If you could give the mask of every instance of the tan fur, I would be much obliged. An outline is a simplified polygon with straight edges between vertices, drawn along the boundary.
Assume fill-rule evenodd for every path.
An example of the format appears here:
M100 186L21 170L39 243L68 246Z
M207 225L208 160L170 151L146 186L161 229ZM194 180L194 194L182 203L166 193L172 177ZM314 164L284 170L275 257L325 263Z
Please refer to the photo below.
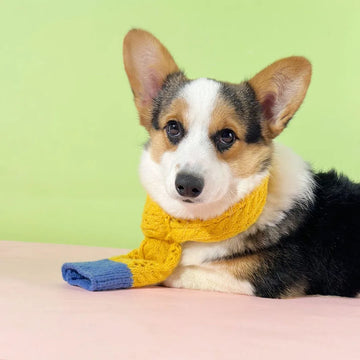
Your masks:
M246 134L246 129L245 125L238 121L238 116L233 106L229 105L227 102L220 98L218 98L215 105L212 113L212 117L211 122L209 128L209 136L213 135L217 132L223 129L227 128L233 130L236 134L239 139L244 139Z
M169 142L166 135L165 130L161 131L153 130L155 129L150 129L151 144L150 149L150 153L152 158L155 162L159 163L164 152L169 151L173 151L177 148Z
M179 69L168 50L162 45L160 41L151 34L143 30L137 29L133 29L125 36L123 44L123 56L125 68L134 96L136 106L138 110L140 118L140 122L145 128L149 130L151 125L151 118L152 100L168 75L179 70Z
M188 126L187 117L187 112L188 108L187 104L185 100L181 98L177 98L172 101L169 107L163 110L159 117L159 126L162 130L160 131L152 129L149 130L151 139L151 146L150 150L152 158L155 162L159 163L164 152L167 151L173 151L177 148L169 141L164 128L170 120L175 120L180 122L185 130L186 130Z
M301 281L299 282L288 289L280 297L285 299L288 298L294 298L302 296L305 296L306 292L306 281Z
M260 171L262 166L263 162L270 157L271 151L271 147L267 145L261 144L248 144L242 141L237 141L230 149L223 153L217 155L223 158L229 165L231 169L233 174L237 177L244 178L248 177Z
M267 127L264 135L270 138L273 138L280 134L301 104L304 98L311 79L311 65L309 61L302 57L295 56L279 60L270 65L253 77L249 82L254 89L260 103L266 108L266 104L272 96L275 101L275 105L272 110L272 115L267 120Z
M210 136L223 129L230 129L234 131L239 140L236 141L230 149L222 153L217 153L218 158L228 163L235 177L239 177L244 178L252 175L260 170L263 163L266 159L270 157L271 151L271 147L265 143L248 144L244 141L246 134L246 127L244 123L240 122L234 108L225 101L221 99L218 99L213 112L209 130L209 136Z
M160 128L164 128L167 123L171 120L175 120L180 122L185 130L188 128L188 118L187 120L188 105L184 99L182 98L175 98L169 106L160 113L159 120L159 126Z
M220 267L223 271L224 269L238 279L243 280L250 280L259 267L262 262L262 258L260 254L254 254L250 255L246 255L238 257L231 259L216 261L212 262L211 265Z

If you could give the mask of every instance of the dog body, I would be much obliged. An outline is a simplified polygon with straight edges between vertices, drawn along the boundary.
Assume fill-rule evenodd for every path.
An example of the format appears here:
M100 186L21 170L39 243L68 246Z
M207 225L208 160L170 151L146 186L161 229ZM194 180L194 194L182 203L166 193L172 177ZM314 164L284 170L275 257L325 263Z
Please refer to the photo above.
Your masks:
M221 214L255 189L268 176L269 186L266 204L257 222L244 232L230 239L213 243L186 242L183 246L182 260L174 272L163 284L167 286L224 291L275 298L313 294L355 296L360 292L360 240L355 222L360 215L360 186L333 172L315 174L306 162L287 148L272 141L285 127L303 101L311 76L311 64L302 57L287 58L274 63L249 80L238 84L225 83L205 78L190 80L181 72L165 47L153 35L141 30L131 30L124 40L124 63L142 124L150 134L150 140L144 148L140 166L140 178L149 195L171 216L186 219L210 219Z

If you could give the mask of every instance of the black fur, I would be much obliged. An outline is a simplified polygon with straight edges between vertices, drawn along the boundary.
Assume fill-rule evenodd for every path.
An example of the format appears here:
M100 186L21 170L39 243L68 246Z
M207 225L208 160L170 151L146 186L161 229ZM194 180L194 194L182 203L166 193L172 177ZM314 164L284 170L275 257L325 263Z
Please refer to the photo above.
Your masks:
M220 92L222 97L234 107L240 121L245 122L246 128L246 136L244 140L248 143L256 143L263 140L261 128L262 111L260 103L256 100L256 95L252 87L246 82L245 82L238 85L234 84L222 83L221 90Z
M352 183L346 176L338 175L333 171L326 173L314 174L315 186L315 202L307 209L296 209L300 217L300 223L290 234L281 236L276 243L257 252L263 259L259 268L254 275L252 282L257 296L277 298L285 296L292 289L300 286L304 288L304 294L313 295L334 295L352 297L356 296L360 291L360 236L359 231L360 209L360 184Z
M168 75L165 80L160 91L159 92L156 98L153 99L152 120L152 125L154 129L159 130L159 118L161 111L165 109L170 105L172 101L177 95L180 90L189 80L187 80L183 72L176 72Z

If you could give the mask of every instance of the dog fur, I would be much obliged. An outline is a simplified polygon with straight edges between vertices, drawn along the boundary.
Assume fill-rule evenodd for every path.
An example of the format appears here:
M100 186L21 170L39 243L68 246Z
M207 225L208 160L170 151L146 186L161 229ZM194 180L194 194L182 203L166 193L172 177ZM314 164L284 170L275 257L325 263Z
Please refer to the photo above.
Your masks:
M186 219L208 219L219 215L248 194L269 175L269 191L265 207L257 222L246 231L230 239L215 243L188 242L184 244L181 262L171 276L164 282L164 286L223 291L275 298L320 294L355 297L360 291L360 239L357 227L360 211L360 185L335 172L315 173L307 163L289 149L273 141L284 129L303 101L311 79L311 65L304 57L290 57L275 62L249 80L236 85L205 78L189 80L179 68L166 48L151 33L134 28L124 39L124 63L139 114L140 122L149 133L150 139L144 148L140 166L140 178L148 194L170 215Z

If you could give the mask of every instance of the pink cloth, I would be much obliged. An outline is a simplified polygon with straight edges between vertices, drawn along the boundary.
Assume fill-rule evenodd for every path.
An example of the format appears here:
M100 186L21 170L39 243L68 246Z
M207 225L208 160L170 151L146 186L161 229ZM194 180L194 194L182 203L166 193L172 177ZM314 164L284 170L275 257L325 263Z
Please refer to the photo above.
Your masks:
M360 299L329 297L311 297L286 300L275 300L230 294L156 287L93 293L66 284L61 278L60 267L65 261L84 261L101 259L124 252L118 249L2 241L0 245L0 360L61 359L172 359L222 359L293 359L360 359Z

